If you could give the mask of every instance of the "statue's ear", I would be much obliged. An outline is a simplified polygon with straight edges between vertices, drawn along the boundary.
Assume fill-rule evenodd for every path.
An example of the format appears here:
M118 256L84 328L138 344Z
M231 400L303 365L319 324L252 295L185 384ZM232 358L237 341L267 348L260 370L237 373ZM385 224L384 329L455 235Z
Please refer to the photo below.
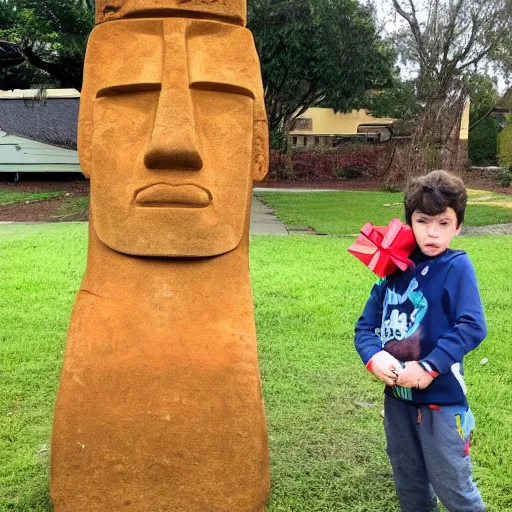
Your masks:
M94 87L96 81L94 76L93 69L89 63L99 56L94 55L95 51L92 35L97 28L95 28L89 38L84 66L84 76L80 98L80 107L78 123L78 152L81 169L83 174L90 179L92 168L92 163L91 159L92 151L93 119L93 102L96 91Z
M80 108L78 128L78 151L80 164L82 172L87 178L90 178L92 169L91 155L92 153L92 132L93 128L92 121L92 99L88 93L82 89L80 104Z
M266 175L268 171L269 161L269 140L268 125L263 96L263 90L256 96L254 104L253 144L252 169L252 175L253 181L261 181Z

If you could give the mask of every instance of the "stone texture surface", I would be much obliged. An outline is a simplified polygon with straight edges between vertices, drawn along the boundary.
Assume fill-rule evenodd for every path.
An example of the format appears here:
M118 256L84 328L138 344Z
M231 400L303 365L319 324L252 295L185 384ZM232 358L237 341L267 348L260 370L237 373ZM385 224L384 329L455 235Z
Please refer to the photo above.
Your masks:
M87 53L79 126L79 153L83 170L91 179L88 265L73 310L54 418L52 449L51 493L55 512L85 512L115 510L197 512L262 512L269 492L269 466L266 427L258 367L252 298L249 278L248 243L252 180L265 177L268 159L268 140L258 60L250 32L241 27L216 21L171 17L110 21L99 26L92 32Z

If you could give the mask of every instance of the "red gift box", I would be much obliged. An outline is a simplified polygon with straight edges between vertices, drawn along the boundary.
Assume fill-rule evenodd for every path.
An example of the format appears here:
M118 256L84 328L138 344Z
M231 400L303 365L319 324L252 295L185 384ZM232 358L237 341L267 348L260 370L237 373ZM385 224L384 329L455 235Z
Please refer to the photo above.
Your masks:
M347 250L355 256L372 270L376 274L382 278L391 275L399 269L405 270L414 264L408 257L417 245L415 239L412 229L408 226L403 224L399 219L395 218L386 227L374 226L370 223L366 223L361 230L360 234L356 240Z

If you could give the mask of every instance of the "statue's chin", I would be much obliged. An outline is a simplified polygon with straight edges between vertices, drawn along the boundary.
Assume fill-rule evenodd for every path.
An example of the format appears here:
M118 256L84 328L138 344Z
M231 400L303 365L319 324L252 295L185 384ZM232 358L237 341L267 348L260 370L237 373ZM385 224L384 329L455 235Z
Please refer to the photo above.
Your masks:
M201 226L189 226L181 224L181 229L159 228L153 224L145 229L141 226L134 226L129 223L125 225L117 225L116 229L112 229L109 223L99 222L95 216L94 227L100 241L111 249L119 253L133 256L156 257L208 257L221 255L229 252L238 247L242 238L244 225L242 221L236 226L229 224L219 224L202 229Z

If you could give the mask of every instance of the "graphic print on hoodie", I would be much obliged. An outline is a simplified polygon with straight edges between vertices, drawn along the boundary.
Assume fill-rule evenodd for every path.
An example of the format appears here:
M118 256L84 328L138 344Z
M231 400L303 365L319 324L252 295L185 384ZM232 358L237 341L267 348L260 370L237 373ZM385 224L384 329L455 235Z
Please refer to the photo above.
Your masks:
M428 303L424 295L419 289L419 283L414 276L404 294L397 293L394 288L387 287L383 305L382 322L381 327L376 329L376 333L381 339L383 348L401 362L408 361L417 361L421 359L421 347L420 343L421 333L420 325L428 310ZM413 399L409 388L404 388L397 386L392 389L396 396L408 400Z

